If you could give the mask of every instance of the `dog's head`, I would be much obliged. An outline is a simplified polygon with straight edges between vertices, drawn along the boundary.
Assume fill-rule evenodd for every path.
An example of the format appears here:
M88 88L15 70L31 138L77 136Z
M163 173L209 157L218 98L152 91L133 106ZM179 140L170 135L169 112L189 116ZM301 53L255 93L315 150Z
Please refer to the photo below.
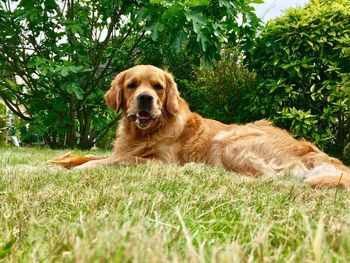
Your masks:
M179 108L179 95L177 86L172 75L171 74L151 65L139 65L119 73L113 81L111 87L104 97L108 106L117 111L122 110L129 119L135 122L136 126L141 129L147 129L159 118L164 114L176 115Z

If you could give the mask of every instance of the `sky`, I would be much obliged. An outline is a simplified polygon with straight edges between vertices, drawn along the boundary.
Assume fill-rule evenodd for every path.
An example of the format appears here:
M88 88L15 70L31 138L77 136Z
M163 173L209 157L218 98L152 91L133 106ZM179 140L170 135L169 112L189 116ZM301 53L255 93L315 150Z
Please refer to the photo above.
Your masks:
M293 7L302 6L303 6L310 1L307 0L265 0L263 4L258 4L254 5L255 7L256 12L257 16L261 18L265 23L269 20L277 17L283 15L283 10Z

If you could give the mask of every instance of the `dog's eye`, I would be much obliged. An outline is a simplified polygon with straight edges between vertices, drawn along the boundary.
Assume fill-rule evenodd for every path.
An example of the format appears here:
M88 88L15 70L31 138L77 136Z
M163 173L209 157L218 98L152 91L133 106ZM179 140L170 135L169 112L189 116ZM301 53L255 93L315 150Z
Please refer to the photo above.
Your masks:
M130 89L135 89L137 86L138 85L134 82L130 83L126 86Z
M157 90L162 90L163 88L161 84L158 83L154 85L154 88Z

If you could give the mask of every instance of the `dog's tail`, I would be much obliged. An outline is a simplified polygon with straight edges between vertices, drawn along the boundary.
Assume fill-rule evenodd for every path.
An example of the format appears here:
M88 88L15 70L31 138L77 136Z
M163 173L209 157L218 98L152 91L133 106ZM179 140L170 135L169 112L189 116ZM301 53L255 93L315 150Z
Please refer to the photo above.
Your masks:
M326 188L341 187L350 188L350 169L338 169L334 166L330 165L322 165L313 169L309 172L305 181L305 182L311 186L315 187Z

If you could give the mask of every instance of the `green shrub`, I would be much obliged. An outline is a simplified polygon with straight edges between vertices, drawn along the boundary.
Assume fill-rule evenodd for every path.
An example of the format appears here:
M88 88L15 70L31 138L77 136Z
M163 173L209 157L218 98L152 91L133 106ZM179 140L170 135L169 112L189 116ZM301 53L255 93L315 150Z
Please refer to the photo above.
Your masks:
M246 122L251 120L251 114L244 112L243 108L247 102L244 98L245 94L249 92L255 85L254 74L248 71L242 64L242 57L237 50L231 50L225 52L222 56L221 61L216 62L212 68L208 68L203 64L199 67L194 69L193 74L194 81L180 81L180 90L183 96L189 103L191 110L199 113L203 116L227 123L242 122Z
M0 102L0 117L1 117L5 118L6 112L6 108L5 104L4 104Z
M350 143L349 143L344 147L343 154L343 158L344 162L348 165L350 165Z
M326 1L318 1L314 0L303 8L289 9L283 16L268 23L257 39L252 53L248 54L247 61L257 74L258 88L250 94L250 103L247 108L253 113L274 120L278 125L293 131L299 137L304 137L313 141L323 149L336 155L341 155L345 146L350 141L350 94L346 93L345 83L349 83L346 74L350 69L350 58L349 54L350 42L350 1L346 0Z
M6 112L6 106L4 104L0 103L0 148L1 147L6 145L6 139L7 131L1 129L2 128L6 127L6 118L5 120Z
M19 138L22 144L31 144L38 143L39 139L40 140L34 127L27 122L22 120L21 120L17 122L16 129L19 133Z
M107 132L103 137L103 138L98 141L97 140L96 146L101 149L107 150L111 150L113 149L113 145L116 138L117 121Z

